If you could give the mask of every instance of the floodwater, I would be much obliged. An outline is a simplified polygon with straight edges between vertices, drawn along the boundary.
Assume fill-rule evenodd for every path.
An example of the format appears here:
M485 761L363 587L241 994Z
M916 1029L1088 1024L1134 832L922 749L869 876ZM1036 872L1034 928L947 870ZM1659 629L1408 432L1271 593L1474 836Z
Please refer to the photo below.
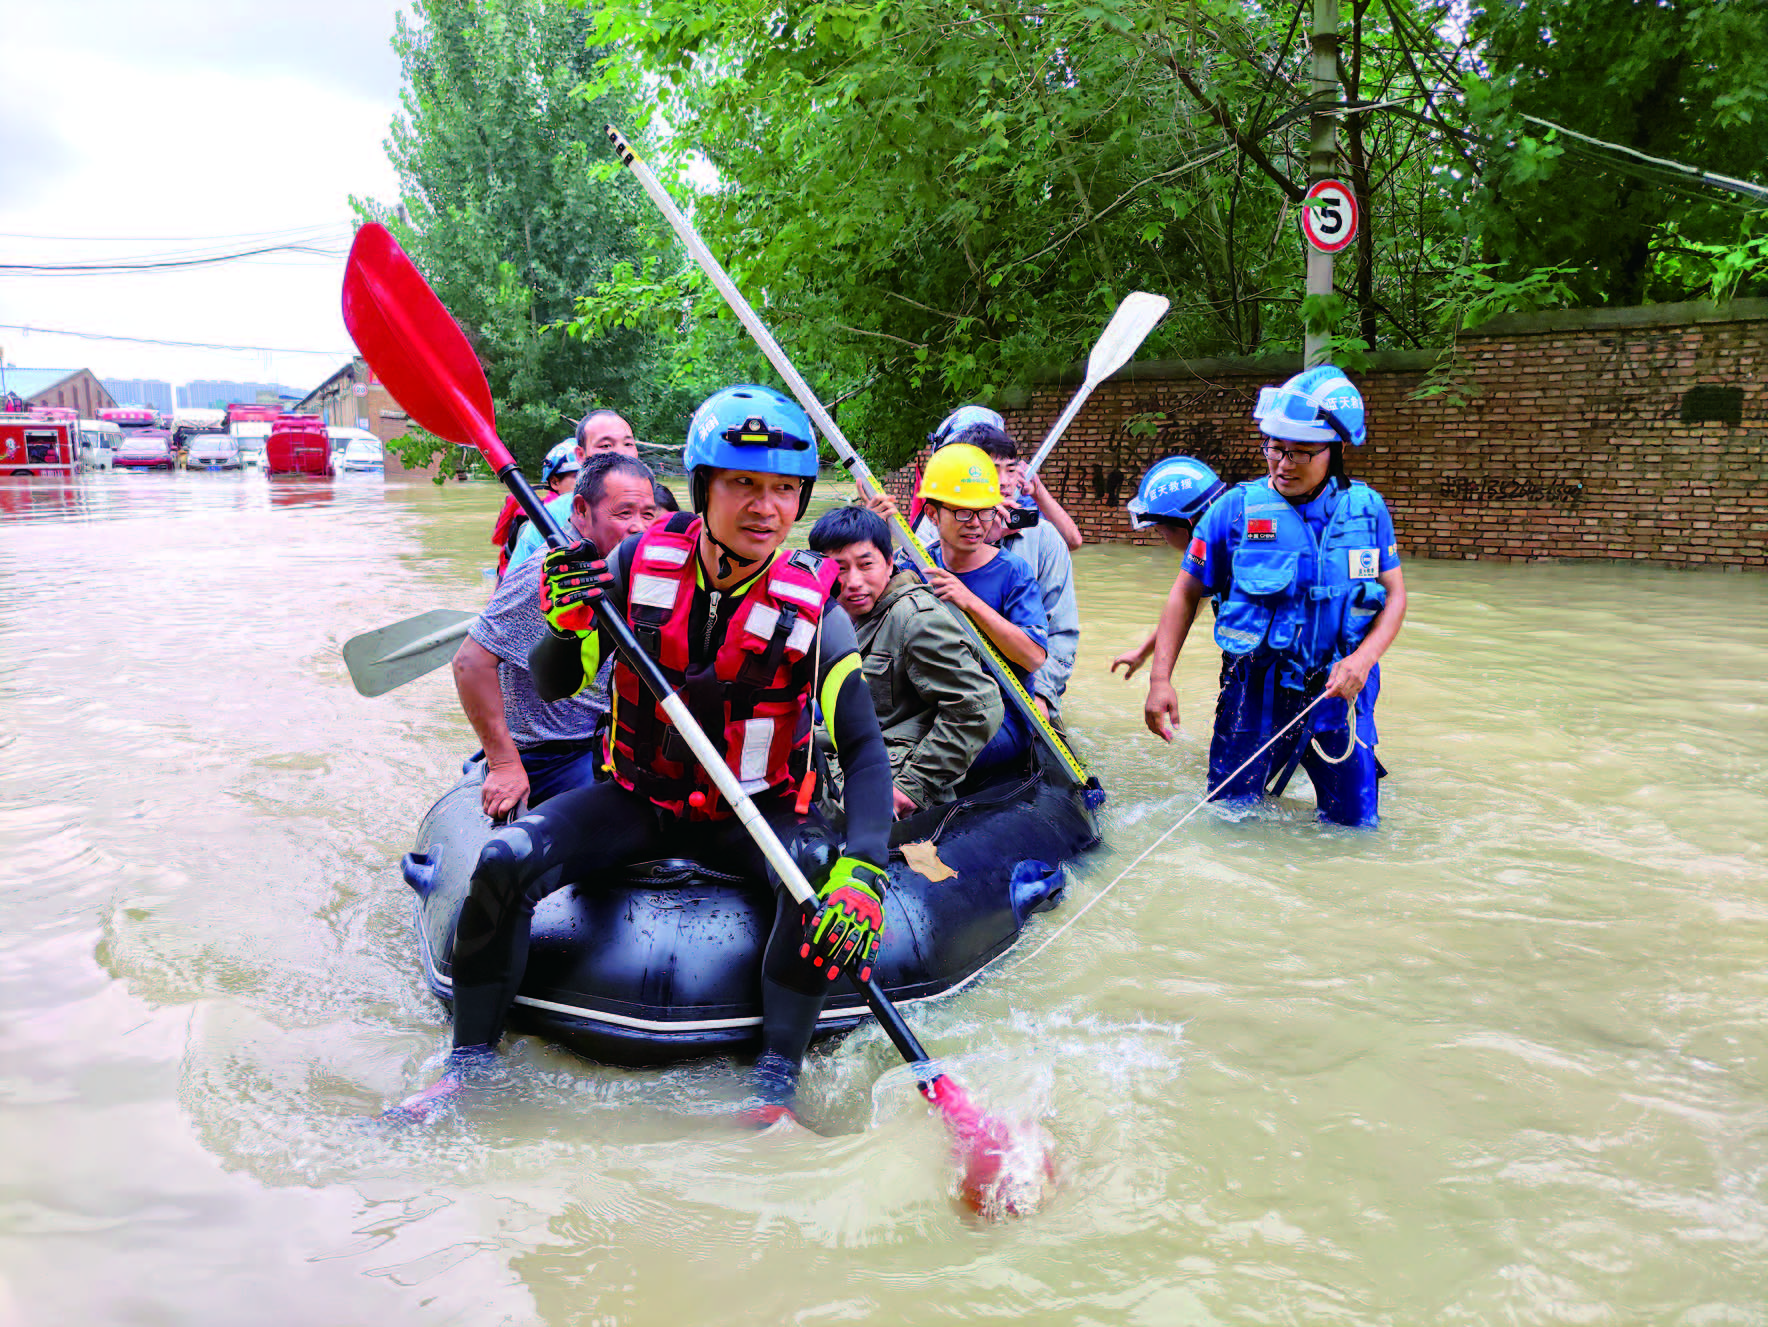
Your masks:
M1160 846L1035 960L1024 960L1201 796L1215 659L1194 649L1178 670L1186 729L1170 749L1141 732L1141 691L1104 671L1153 621L1174 566L1167 551L1088 547L1076 560L1087 635L1067 712L1110 796L1103 848L995 978L913 1016L919 1034L988 1103L1041 1114L1061 1145L1063 1187L1038 1216L982 1227L955 1209L942 1138L875 1029L815 1054L806 1074L807 1111L850 1132L738 1134L717 1119L734 1071L718 1063L658 1072L604 1068L519 1039L509 1088L489 1107L423 1135L364 1129L362 1119L425 1081L448 1030L419 978L397 858L473 743L444 670L378 700L354 694L337 651L348 636L433 607L475 608L486 596L492 487L100 474L74 484L0 484L0 1324L682 1324L1021 1321L1099 1324L1768 1323L1768 580L1608 566L1409 565L1412 616L1388 659L1381 708L1385 822L1377 834L1316 826L1301 776L1283 801L1254 816L1205 811Z

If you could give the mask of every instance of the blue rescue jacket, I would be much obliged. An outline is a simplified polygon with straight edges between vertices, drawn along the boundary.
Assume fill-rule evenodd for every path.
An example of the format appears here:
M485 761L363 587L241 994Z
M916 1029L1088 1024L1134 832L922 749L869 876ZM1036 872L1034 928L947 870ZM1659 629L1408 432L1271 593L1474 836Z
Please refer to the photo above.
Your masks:
M1231 584L1217 600L1215 640L1228 655L1245 656L1260 650L1275 654L1305 672L1330 666L1360 644L1386 600L1386 589L1378 582L1381 557L1378 530L1379 497L1364 483L1354 480L1348 490L1334 488L1336 502L1317 543L1307 522L1265 479L1241 483L1226 496L1241 507L1229 536L1232 545Z

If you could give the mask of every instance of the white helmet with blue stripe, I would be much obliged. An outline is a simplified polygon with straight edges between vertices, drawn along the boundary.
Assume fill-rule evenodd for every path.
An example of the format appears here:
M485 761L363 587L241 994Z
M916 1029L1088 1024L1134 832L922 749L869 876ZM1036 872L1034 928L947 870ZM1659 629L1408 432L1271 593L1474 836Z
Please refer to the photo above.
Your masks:
M1253 414L1262 433L1279 440L1326 445L1338 440L1360 446L1366 439L1364 400L1341 368L1325 363L1297 375L1279 387L1262 387Z
M966 404L952 411L927 438L935 451L955 439L957 435L966 429L978 425L987 425L1005 432L1004 419L998 412L988 407L977 404Z
M548 451L543 461L540 476L542 484L548 483L557 473L572 473L580 470L581 464L576 457L576 444L574 439L567 439L557 444Z

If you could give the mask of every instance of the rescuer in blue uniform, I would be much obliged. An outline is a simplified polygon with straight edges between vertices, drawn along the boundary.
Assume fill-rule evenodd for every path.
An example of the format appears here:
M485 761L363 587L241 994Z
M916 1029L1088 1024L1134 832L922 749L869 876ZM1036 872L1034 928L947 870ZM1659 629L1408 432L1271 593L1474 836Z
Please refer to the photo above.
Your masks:
M1194 527L1208 507L1228 489L1211 467L1189 456L1177 455L1156 462L1144 475L1136 495L1126 504L1132 529L1157 529L1168 546L1183 557L1188 548ZM1141 645L1114 657L1109 668L1113 674L1122 666L1126 683L1151 657L1158 637L1158 628L1151 630Z
M1379 819L1374 708L1379 689L1379 660L1400 629L1407 601L1391 520L1380 494L1345 474L1344 448L1361 445L1366 435L1362 395L1338 367L1323 364L1261 393L1253 415L1265 437L1266 478L1232 487L1201 516L1158 626L1144 715L1148 729L1169 742L1179 713L1170 675L1205 594L1216 599L1215 638L1224 655L1210 758L1209 785L1218 798L1244 802L1280 793L1299 763L1314 784L1321 820L1372 828ZM1222 781L1320 695L1326 697L1305 720L1224 787Z

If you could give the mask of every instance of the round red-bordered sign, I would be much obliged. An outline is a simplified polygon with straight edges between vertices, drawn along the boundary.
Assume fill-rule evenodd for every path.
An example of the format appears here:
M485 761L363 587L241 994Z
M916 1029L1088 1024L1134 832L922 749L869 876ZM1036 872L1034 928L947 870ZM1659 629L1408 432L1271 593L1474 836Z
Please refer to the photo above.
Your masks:
M1336 253L1347 247L1357 234L1358 210L1354 195L1347 185L1338 180L1322 180L1311 186L1304 197L1304 203L1319 198L1319 204L1302 208L1301 225L1305 238L1312 247L1325 253Z

